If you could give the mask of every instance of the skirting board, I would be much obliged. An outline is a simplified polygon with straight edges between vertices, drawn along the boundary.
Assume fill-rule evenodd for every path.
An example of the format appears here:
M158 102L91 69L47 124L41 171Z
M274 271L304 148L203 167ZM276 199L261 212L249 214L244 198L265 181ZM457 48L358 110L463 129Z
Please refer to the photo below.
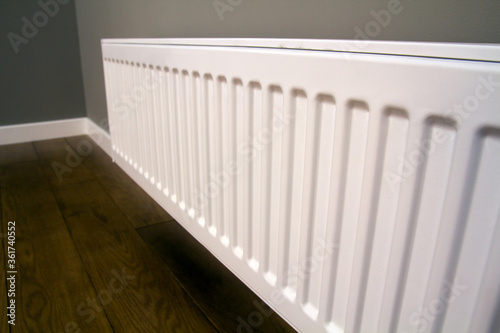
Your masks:
M88 118L80 118L34 123L6 126L0 126L0 145L4 145L52 139L82 135L89 135L95 143L99 145L108 155L112 156L112 149L110 135L104 130Z
M110 134L103 129L91 120L89 118L85 118L86 120L85 134L87 135L98 145L112 158L113 154Z

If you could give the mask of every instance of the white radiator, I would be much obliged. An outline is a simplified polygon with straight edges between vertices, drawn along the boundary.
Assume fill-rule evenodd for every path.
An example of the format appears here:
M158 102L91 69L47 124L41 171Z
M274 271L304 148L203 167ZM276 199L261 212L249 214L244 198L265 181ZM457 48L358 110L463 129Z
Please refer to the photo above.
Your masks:
M115 161L181 224L279 314L300 332L498 332L500 328L500 46L445 44L285 40L146 39L142 40L102 40L109 120ZM250 314L245 329L257 329L260 321Z

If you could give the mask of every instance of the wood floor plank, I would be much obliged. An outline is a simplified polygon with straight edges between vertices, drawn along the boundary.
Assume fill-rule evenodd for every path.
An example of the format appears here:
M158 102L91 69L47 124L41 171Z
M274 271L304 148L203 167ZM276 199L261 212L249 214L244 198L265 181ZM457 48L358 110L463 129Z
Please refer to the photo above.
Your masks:
M67 184L76 183L87 180L94 179L93 172L82 163L85 156L83 156L71 148L64 139L54 139L52 140L38 141L33 143L36 152L39 158L42 171L49 181L51 186L59 186Z
M125 217L97 181L88 181L77 184L64 186L53 189L72 235L79 235L73 238L97 290L107 290L111 280L120 274L126 283L120 292L112 293L103 304L106 312L116 332L215 332L216 330L176 281L173 276L158 258L152 252L128 223L124 223Z
M174 219L145 192L124 172L115 164L114 164L109 156L87 136L79 136L65 139L75 151L79 151L86 152L85 148L91 146L90 153L84 157L83 162L86 166L94 172L96 178L101 184L108 194L136 228L172 220Z
M79 306L89 298L97 298L96 293L86 272L66 226L52 192L37 163L20 163L2 167L1 179L2 221L5 229L5 221L15 221L16 229L16 317L16 325L11 327L11 332L57 332L78 331L113 332L104 313L96 313L94 318L90 321L78 312Z
M6 145L0 145L0 166L15 163L31 161L37 161L37 156L34 150L31 142L27 142L29 143L25 143Z
M214 324L220 332L296 332L284 320L271 310L243 283L233 274L181 226L174 221L141 228L137 230L146 243L148 243L166 264L186 290L197 303ZM259 318L262 318L262 323L256 324L260 322Z

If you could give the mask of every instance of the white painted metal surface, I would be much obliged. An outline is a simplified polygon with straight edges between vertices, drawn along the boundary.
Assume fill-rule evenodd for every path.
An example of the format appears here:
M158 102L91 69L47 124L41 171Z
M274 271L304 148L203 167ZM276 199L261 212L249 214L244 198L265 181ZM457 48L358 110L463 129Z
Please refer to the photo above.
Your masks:
M366 48L339 48L340 41L300 41L232 40L234 46L223 40L102 40L111 136L116 162L210 251L295 328L303 332L499 332L500 319L500 46L425 44L370 42Z

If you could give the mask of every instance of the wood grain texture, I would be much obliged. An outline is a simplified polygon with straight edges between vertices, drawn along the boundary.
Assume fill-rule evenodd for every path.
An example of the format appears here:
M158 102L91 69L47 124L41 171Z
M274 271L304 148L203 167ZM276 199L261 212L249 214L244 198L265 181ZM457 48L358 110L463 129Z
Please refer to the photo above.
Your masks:
M0 146L0 166L15 163L31 161L37 161L37 156L34 150L33 145L30 141L29 143L24 143Z
M87 147L91 147L87 156L83 157L83 164L93 171L96 178L101 184L106 192L113 200L119 208L123 211L135 228L155 224L161 222L173 220L173 218L160 206L114 163L108 155L87 136L79 136L66 139L69 144L75 151L79 151L85 154Z
M52 192L39 167L38 162L26 162L28 163L11 164L2 167L0 176L2 208L2 226L9 221L16 221L16 264L17 268L16 283L16 325L11 327L11 332L55 332L78 331L113 332L104 313L96 314L92 321L86 322L84 317L78 314L77 307L87 298L95 298L96 294L84 268L58 207Z
M60 186L54 189L56 198L72 235L78 235L74 240L96 289L101 298L105 310L116 332L212 332L216 331L196 305L182 289L172 275L163 264L150 250L131 226L126 222L126 218L97 181L86 181L76 185ZM124 276L120 292L109 292L112 281L119 276ZM116 288L121 285L115 280Z
M192 298L196 300L198 304L214 324L220 332L294 332L296 331L266 305L243 283L233 274L181 226L174 221L138 229L139 234L154 250L167 265ZM258 324L261 318L262 323Z
M82 181L94 179L94 175L92 171L86 167L83 163L84 156L78 153L70 147L64 139L53 139L55 140L50 140L34 142L34 147L40 161L40 166L45 176L48 179L51 186L58 186L77 183Z

